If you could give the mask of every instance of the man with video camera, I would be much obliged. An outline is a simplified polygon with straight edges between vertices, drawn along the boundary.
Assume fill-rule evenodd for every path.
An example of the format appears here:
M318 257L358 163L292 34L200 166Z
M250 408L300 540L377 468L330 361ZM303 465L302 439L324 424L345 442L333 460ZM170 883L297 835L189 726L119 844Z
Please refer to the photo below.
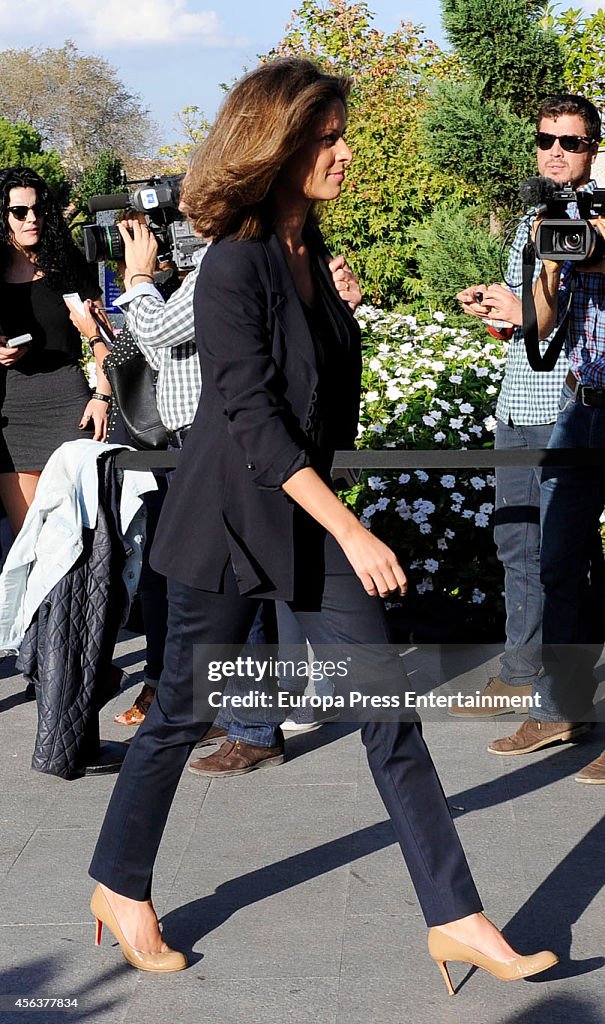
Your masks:
M546 466L542 471L540 490L541 524L541 577L544 593L542 640L543 671L533 685L535 701L531 716L513 735L493 742L487 749L501 755L526 754L554 742L571 740L589 730L596 684L592 672L601 647L595 647L594 604L589 593L592 545L605 501L605 475L603 469L576 466ZM605 448L605 279L601 266L564 259L563 251L556 260L544 259L534 293L540 338L547 338L569 310L566 349L569 361L559 405L559 413L549 444L550 448ZM552 107L548 121L539 125L538 144L547 148L542 172L561 186L568 183L577 188L583 175L587 177L601 137L600 119L594 107L581 97L564 97ZM605 759L602 755L579 773L577 782L605 783ZM503 313L497 290L489 289L483 297L496 317Z
M515 710L509 705L493 709L493 697L528 696L541 666L542 587L540 580L540 473L536 468L512 465L496 467L496 503L494 537L505 574L506 646L498 676L491 680L475 708L453 708L451 713L466 717L486 717ZM515 450L547 447L558 414L559 400L568 366L567 356L562 353L551 373L536 372L528 362L522 325L522 280L523 250L537 218L532 210L521 219L509 252L506 285L474 285L457 294L465 312L482 319L497 318L516 326L509 342L505 373L496 409L496 449ZM591 171L598 145L570 142L576 151L569 150L567 131L571 140L601 131L597 109L582 97L563 95L546 98L537 113L536 157L539 174L563 187L570 181L576 189L592 191ZM537 259L533 277L536 281L540 272L541 261ZM569 216L576 215L575 205L568 207ZM563 136L564 148L556 136Z

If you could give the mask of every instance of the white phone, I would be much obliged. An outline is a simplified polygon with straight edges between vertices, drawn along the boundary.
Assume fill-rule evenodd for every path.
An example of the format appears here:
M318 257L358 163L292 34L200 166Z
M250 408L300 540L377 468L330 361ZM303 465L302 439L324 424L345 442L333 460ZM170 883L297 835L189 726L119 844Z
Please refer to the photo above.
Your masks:
M67 293L63 294L63 298L67 305L73 309L78 314L85 315L86 309L78 292L74 293Z
M16 348L33 341L31 333L25 333L27 334L20 335L6 341L6 346L10 348Z
M87 310L79 294L80 293L64 293L63 298L67 305L73 309L76 314L85 315ZM99 319L96 314L94 308L90 312L98 327L100 335L105 343L111 347L114 340L108 332L104 324Z

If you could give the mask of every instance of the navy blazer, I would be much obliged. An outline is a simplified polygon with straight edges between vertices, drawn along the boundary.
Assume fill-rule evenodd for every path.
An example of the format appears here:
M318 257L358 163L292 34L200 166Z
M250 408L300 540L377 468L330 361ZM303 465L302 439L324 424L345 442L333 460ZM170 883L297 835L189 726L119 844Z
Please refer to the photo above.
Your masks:
M203 260L194 295L196 341L201 362L202 394L198 410L165 501L152 552L152 566L169 577L196 588L220 593L225 566L231 561L241 594L292 600L311 575L321 571L325 532L287 496L281 485L297 469L322 462L311 440L317 433L317 388L320 370L315 345L279 239L274 234L267 240L236 241L227 237L212 245ZM346 313L351 342L342 367L344 410L343 447L354 447L358 419L361 370L360 332L352 313L337 295L327 263L328 253L318 230L305 234L312 260Z

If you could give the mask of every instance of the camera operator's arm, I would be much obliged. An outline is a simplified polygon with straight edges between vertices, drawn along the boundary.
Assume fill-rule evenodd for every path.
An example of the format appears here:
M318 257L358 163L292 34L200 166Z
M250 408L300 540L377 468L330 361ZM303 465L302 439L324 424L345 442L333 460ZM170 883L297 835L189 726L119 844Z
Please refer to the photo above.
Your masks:
M158 247L156 239L147 226L136 219L127 219L117 224L124 244L124 256L125 266L124 283L126 290L130 289L135 282L147 281L153 285L153 276L156 266Z
M198 274L198 267L188 274L180 288L165 302L159 291L148 282L136 285L114 302L124 310L129 328L143 354L149 359L149 353L155 351L194 342L193 293Z

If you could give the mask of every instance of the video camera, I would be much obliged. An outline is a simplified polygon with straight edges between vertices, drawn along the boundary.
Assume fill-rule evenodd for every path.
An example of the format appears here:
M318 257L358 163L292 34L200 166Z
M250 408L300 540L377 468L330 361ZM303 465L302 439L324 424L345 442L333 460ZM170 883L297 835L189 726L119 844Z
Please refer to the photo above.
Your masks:
M559 262L570 261L580 261L588 264L601 262L605 257L605 239L589 219L602 215L605 208L605 189L596 189L592 192L575 190L569 185L562 187L550 179L541 176L528 179L520 184L520 195L524 205L532 207L535 215L546 214L538 227L535 244L539 259ZM570 218L567 211L568 203L577 203L579 219Z
M184 174L176 175L154 176L148 179L124 181L125 186L140 185L132 191L90 197L88 204L91 213L129 209L144 213L147 224L158 241L158 261L172 260L178 271L190 271L194 266L193 254L207 243L193 233L190 223L183 216L179 209L180 188ZM86 259L90 262L122 259L124 255L124 242L116 225L83 225L83 237Z

